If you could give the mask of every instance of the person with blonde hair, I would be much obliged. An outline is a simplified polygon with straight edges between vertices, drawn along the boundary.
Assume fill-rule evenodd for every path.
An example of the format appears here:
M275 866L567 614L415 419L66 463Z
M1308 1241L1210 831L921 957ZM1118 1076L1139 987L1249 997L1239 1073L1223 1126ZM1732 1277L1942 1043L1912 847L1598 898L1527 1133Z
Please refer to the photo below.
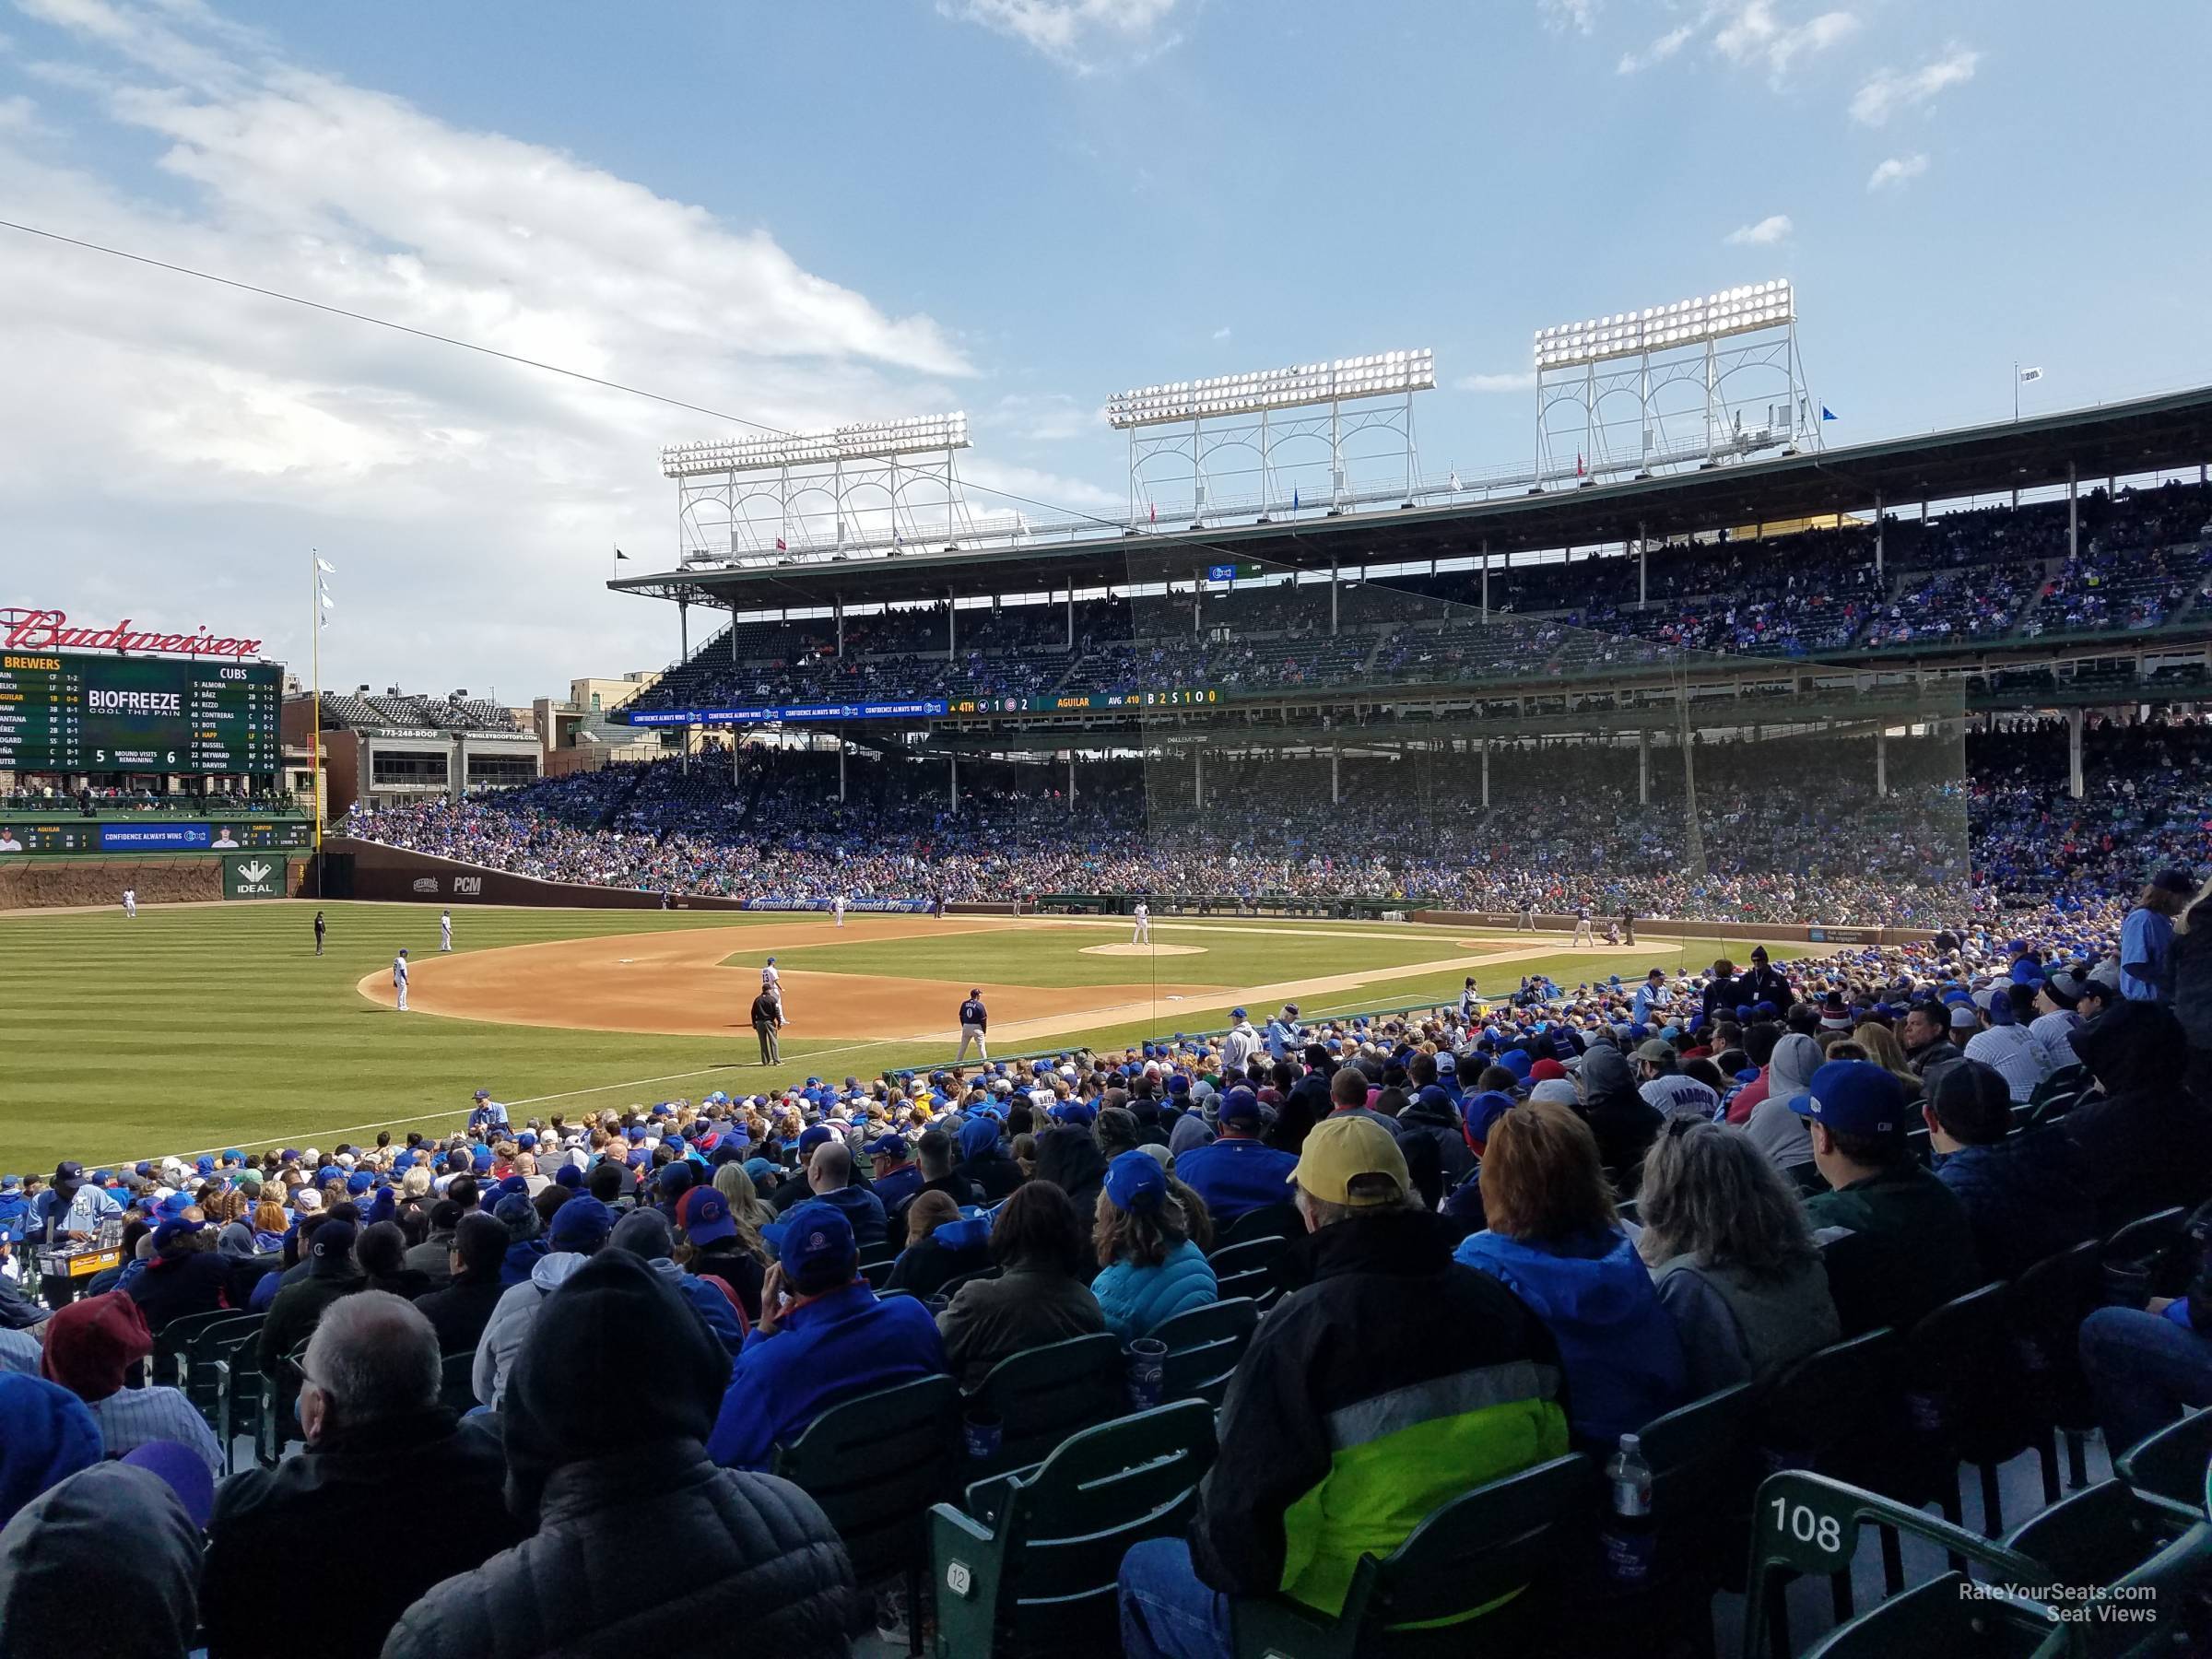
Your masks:
M1840 1337L1840 1323L1822 1263L1796 1192L1746 1130L1697 1119L1672 1119L1647 1155L1638 1209L1642 1230L1636 1243L1682 1343L1693 1398L1746 1380L1762 1379Z
M1488 1229L1460 1242L1453 1259L1498 1279L1527 1303L1556 1338L1566 1375L1571 1428L1579 1444L1611 1449L1619 1437L1688 1399L1688 1373L1682 1344L1633 1245L1621 1228L1594 1133L1571 1104L1533 1099L1504 1113L1491 1128L1477 1179Z
M1888 1026L1876 1021L1862 1021L1850 1034L1850 1041L1855 1042L1864 1053L1860 1055L1836 1055L1831 1052L1830 1058L1865 1058L1891 1073L1904 1088L1909 1101L1921 1099L1925 1088L1918 1073L1914 1072L1895 1032Z

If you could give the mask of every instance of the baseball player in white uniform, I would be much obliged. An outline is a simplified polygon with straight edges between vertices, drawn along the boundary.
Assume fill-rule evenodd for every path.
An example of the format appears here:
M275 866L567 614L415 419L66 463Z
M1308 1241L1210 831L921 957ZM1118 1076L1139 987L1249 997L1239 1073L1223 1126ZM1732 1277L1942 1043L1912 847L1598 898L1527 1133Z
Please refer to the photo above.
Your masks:
M1135 903L1133 913L1134 921L1133 944L1149 944L1149 922L1148 906L1141 900Z
M440 921L441 952L451 952L453 948L452 938L453 923L450 909L441 910Z
M832 907L835 927L843 928L846 908L846 900L843 894L840 893L833 897Z
M1579 945L1594 945L1593 913L1589 905L1585 903L1578 906L1571 943Z
M398 1011L408 1011L407 992L409 965L407 949L402 948L394 959L392 971L393 982L395 993L396 1007Z
M127 887L123 890L122 902L126 919L135 919L136 915L136 902L135 887Z
M779 974L775 965L775 957L770 956L760 970L761 987L762 993L772 997L775 1001L780 1016L784 1014L783 1001Z

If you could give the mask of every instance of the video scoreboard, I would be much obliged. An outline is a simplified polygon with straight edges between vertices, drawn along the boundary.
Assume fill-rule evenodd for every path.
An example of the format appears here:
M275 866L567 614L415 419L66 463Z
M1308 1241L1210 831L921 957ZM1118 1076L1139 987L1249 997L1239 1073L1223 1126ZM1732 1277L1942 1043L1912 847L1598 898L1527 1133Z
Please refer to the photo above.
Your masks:
M9 652L0 655L0 770L18 772L266 774L280 770L281 670L278 665L80 654Z

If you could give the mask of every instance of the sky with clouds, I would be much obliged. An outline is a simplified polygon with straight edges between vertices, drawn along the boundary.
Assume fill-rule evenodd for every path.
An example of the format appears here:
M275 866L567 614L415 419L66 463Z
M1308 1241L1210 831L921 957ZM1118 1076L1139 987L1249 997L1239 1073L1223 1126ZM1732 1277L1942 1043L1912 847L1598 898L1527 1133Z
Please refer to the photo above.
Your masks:
M0 0L0 216L790 428L966 408L971 480L1088 512L1124 500L1124 450L1097 412L1117 388L1396 347L1433 346L1441 387L1420 400L1423 471L1524 463L1533 450L1528 342L1535 327L1782 275L1796 282L1807 376L1844 441L1962 423L2008 411L2015 359L2046 369L2025 403L2053 408L2212 380L2203 296L2212 232L2190 206L2212 147L2199 112L2212 12L2194 0L2137 0L2109 22L2049 0L879 0L862 7L673 1L648 12L503 0L346 7L190 0ZM0 603L263 636L272 655L305 660L309 547L339 567L324 679L527 697L670 657L673 610L604 592L616 544L652 570L674 555L674 504L658 446L732 432L706 417L34 238L0 230Z

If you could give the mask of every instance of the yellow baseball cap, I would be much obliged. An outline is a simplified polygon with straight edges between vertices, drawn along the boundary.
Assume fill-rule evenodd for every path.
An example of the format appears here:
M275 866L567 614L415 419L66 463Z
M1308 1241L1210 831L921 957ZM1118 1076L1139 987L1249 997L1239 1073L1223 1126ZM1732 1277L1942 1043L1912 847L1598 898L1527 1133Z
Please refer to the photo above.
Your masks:
M1396 1139L1380 1124L1368 1118L1339 1113L1321 1120L1307 1134L1297 1165L1286 1180L1314 1198L1352 1207L1372 1207L1399 1203L1411 1185L1407 1167ZM1371 1175L1388 1176L1397 1191L1387 1197L1350 1195L1350 1184L1356 1178Z

